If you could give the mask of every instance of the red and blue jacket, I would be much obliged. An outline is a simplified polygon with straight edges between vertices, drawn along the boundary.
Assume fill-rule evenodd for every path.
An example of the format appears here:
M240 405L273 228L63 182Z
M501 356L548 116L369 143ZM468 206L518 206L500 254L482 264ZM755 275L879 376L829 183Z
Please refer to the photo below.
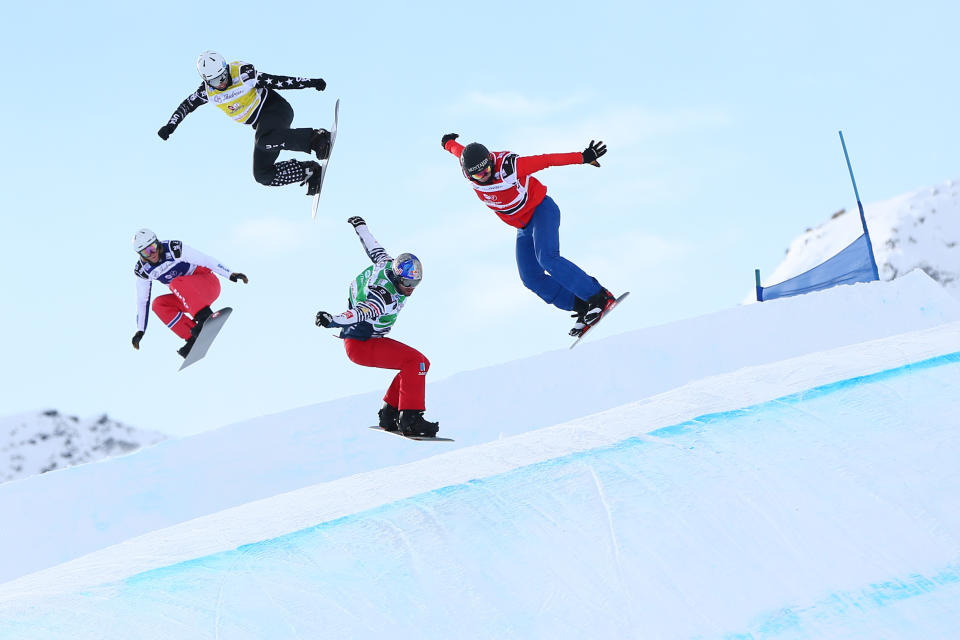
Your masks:
M471 185L479 198L507 224L520 229L527 225L535 210L547 195L547 188L531 174L552 166L583 164L583 153L576 152L523 156L507 151L492 152L493 164L493 175L488 183L480 184L471 181ZM449 152L459 158L464 146L454 140L449 140L444 147Z

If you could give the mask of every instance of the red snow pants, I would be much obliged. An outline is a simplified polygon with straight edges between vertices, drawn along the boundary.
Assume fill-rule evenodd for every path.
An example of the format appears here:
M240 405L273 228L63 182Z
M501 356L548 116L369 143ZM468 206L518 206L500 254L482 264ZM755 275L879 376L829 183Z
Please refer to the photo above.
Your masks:
M204 307L212 305L219 295L221 289L218 277L206 267L197 267L193 274L176 278L169 283L171 293L156 297L152 304L153 311L176 335L185 340L190 337L190 331L195 325L191 316Z
M425 410L425 377L431 365L426 357L417 350L391 338L370 338L364 341L346 338L344 342L346 352L350 361L363 366L399 370L383 398L385 402L401 410Z

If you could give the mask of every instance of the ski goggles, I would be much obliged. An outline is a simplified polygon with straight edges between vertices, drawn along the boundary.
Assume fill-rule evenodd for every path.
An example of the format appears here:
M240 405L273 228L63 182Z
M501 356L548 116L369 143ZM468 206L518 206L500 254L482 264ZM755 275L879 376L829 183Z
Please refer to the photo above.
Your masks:
M492 172L492 165L488 165L476 173L469 173L470 177L475 181L480 182L485 182L490 176Z
M411 289L415 288L420 282L420 279L407 278L403 277L399 277L398 281L400 285L406 288Z
M214 88L218 88L229 80L230 76L229 69L224 69L224 71L219 75L212 79L207 81L210 86Z
M148 245L138 252L141 257L149 259L154 257L159 254L160 247L158 242L155 242Z

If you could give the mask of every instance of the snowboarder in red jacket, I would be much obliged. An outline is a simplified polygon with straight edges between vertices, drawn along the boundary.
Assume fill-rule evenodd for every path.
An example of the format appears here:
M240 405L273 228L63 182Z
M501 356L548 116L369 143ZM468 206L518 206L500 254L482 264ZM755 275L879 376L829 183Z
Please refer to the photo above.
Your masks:
M460 159L462 171L480 199L507 224L517 228L516 259L522 283L546 302L564 310L573 311L577 320L569 334L573 336L580 336L585 328L597 322L615 301L614 296L593 277L584 272L580 267L560 255L559 242L560 210L547 193L547 188L531 174L548 167L578 164L592 164L599 167L597 159L606 153L606 146L601 142L592 141L585 151L528 156L522 156L509 151L490 152L484 145L475 142L464 146L457 142L458 134L450 133L442 137L443 148Z

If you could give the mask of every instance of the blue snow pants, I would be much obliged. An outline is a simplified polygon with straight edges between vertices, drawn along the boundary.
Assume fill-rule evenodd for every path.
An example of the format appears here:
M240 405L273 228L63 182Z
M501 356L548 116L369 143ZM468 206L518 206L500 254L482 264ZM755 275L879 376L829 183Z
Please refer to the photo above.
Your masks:
M598 281L584 272L581 268L560 255L559 242L560 210L550 196L546 196L543 201L535 210L527 226L518 230L516 244L516 258L520 277L524 285L546 302L564 310L573 310L575 297L585 301L603 289Z

